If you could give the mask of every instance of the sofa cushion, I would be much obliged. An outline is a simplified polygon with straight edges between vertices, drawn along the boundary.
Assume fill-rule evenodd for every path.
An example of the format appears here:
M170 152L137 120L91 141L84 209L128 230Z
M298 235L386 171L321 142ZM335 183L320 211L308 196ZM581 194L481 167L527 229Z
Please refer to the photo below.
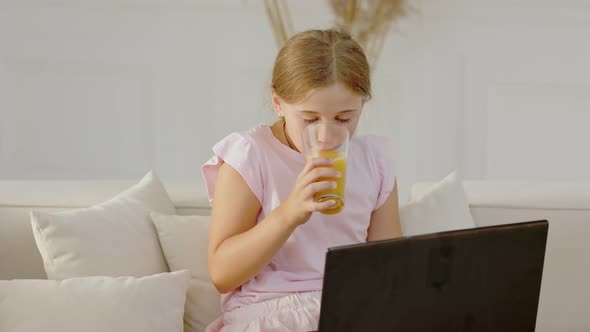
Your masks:
M400 205L400 220L403 234L406 236L462 229L473 228L475 224L469 210L469 206L461 183L457 178L456 173L452 173L438 183L433 185L419 196L415 197L408 203Z
M209 226L210 216L181 216L152 213L151 217L157 229L161 245L171 271L184 270L190 270L191 278L187 297L185 319L185 332L191 332L204 331L207 325L221 315L220 295L212 283L208 272L207 253Z
M185 297L189 276L187 270L173 273L165 273L141 278L127 277L88 277L68 279L62 281L46 280L24 280L0 281L0 331L9 332L30 332L45 331L76 332L82 331L89 332L127 332L172 331L183 332L182 320Z
M165 213L175 213L175 208L159 179L151 172L136 185L106 202L92 207L55 213L31 212L33 233L49 279L61 279L86 276L144 276L169 271L161 250L155 229L149 218L150 211L157 211Z

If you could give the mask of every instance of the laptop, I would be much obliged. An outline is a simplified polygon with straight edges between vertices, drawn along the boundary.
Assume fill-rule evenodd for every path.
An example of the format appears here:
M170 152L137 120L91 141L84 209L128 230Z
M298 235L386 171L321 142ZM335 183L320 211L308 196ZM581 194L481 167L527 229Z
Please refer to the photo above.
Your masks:
M384 241L332 248L327 253L319 325L319 332L343 331L459 331L522 332L535 330L548 228L548 221L537 221L406 237Z

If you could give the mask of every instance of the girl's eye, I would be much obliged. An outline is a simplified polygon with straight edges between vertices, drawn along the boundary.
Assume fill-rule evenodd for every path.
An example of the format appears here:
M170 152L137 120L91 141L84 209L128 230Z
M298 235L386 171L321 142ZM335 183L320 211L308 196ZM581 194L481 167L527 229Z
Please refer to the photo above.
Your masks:
M308 124L311 124L317 121L317 119L304 119L304 122ZM351 121L351 119L336 119L337 122L343 123L347 123Z

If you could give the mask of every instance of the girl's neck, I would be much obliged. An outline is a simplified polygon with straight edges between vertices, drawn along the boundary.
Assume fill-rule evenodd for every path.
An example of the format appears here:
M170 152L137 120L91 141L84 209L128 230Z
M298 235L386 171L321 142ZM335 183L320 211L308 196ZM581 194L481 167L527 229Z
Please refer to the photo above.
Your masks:
M297 152L299 152L290 138L286 128L286 123L284 119L284 118L276 122L270 127L272 132L276 139L280 141L282 144L291 149Z

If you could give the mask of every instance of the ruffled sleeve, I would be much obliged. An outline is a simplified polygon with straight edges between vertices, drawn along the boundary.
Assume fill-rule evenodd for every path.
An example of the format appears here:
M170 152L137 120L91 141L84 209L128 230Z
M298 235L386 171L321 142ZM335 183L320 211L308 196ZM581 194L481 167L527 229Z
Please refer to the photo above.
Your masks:
M215 189L215 183L219 169L223 163L227 163L239 173L248 185L262 205L263 192L262 175L261 175L259 155L256 147L252 139L243 133L233 133L228 136L217 143L213 148L214 156L205 163L202 167L202 173L207 189L209 201L212 205Z

